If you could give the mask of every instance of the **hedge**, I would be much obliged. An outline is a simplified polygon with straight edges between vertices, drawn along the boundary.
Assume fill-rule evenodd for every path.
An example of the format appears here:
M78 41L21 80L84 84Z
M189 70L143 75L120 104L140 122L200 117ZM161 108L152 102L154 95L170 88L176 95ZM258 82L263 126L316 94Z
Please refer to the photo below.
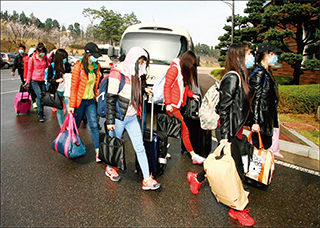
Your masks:
M221 79L225 72L225 69L223 68L219 68L221 69L215 69L210 72L211 75L215 78L219 80L221 80Z
M278 111L280 113L286 113L301 114L305 113L310 114L316 114L319 104L319 88L320 88L319 84L315 84L311 85L279 85L279 94L280 98L279 102Z
M320 102L319 97L319 91L320 87L319 84L305 85L291 85L293 79L292 77L275 75L275 79L279 86L279 94L280 98L278 108L278 113L286 113L301 114L305 113L310 114L316 114ZM210 74L217 79L221 81L221 78L224 74L224 68L220 69L216 69L212 70Z
M276 82L280 85L292 85L293 79L293 77L283 76L278 75L274 75ZM215 69L210 72L211 75L215 78L219 80L223 77L225 73L225 69L223 68L219 68L221 69ZM250 70L249 72L250 74L252 70Z

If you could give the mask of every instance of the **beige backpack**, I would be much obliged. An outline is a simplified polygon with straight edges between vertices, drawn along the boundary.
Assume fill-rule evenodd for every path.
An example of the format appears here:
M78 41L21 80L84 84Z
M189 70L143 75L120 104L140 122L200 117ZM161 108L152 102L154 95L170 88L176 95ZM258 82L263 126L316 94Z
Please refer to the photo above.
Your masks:
M249 192L244 191L243 185L236 168L235 163L231 155L231 143L227 143L225 144L220 144L213 153L208 156L204 163L204 168L210 187L218 202L220 202L234 209L239 210L243 210L249 202L248 197Z

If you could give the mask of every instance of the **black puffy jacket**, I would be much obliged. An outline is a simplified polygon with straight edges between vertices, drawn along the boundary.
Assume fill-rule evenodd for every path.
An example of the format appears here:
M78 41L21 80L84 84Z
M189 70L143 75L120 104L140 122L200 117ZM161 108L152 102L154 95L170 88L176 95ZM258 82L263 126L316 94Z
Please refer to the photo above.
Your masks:
M231 71L226 74L223 78L220 84L220 90L219 88L220 96L220 100L217 106L217 111L220 115L221 135L221 139L229 139L231 135L231 137L236 136L239 131L244 125L248 117L250 110L250 106L248 101L246 98L239 76Z
M255 92L255 95L252 102L253 116L253 124L260 124L260 132L262 135L271 136L273 135L273 127L279 128L277 113L278 97L278 88L277 84L266 69L260 64L259 64L253 72L249 79L249 83L251 87Z

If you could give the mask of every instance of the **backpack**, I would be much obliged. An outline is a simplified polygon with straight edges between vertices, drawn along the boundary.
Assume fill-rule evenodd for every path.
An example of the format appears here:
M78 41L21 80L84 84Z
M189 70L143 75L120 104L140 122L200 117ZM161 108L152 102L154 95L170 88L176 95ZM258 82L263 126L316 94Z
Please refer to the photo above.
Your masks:
M199 111L199 116L201 127L202 129L207 130L215 130L217 127L220 116L216 113L216 106L219 102L219 84L217 80L208 90L205 95L202 101Z
M167 70L161 74L160 75L157 79L153 86L152 90L153 94L153 100L155 104L159 104L164 103L164 91L165 77L167 73L168 70ZM181 75L179 67L175 65L172 66L176 66L178 69L178 75L174 82L171 86L171 89L177 80L178 80L180 73Z
M50 84L48 80L48 69L51 65L53 72L53 78L51 79L54 79L56 74L56 70L54 70L54 65L55 65L53 61L49 66L49 67L46 68L44 74L45 72L45 83L46 89L48 92L50 85Z
M97 114L101 117L105 117L106 115L106 96L107 92L108 82L109 75L106 75L101 81L99 90L99 94L97 98ZM122 73L121 75L121 79L118 93L122 90L125 84L125 77ZM119 106L118 100L116 103L118 110L120 110L118 106ZM121 114L120 115L121 117Z

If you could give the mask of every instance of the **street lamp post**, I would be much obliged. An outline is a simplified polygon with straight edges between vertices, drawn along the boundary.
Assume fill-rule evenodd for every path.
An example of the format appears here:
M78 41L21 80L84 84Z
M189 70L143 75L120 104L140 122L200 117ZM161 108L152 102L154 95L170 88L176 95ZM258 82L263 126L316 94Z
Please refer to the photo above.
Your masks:
M229 6L232 11L232 27L231 40L231 44L233 44L234 38L234 23L235 25L234 18L234 8L235 10L234 4L234 0L232 0L232 4L223 0L221 0L221 1Z

